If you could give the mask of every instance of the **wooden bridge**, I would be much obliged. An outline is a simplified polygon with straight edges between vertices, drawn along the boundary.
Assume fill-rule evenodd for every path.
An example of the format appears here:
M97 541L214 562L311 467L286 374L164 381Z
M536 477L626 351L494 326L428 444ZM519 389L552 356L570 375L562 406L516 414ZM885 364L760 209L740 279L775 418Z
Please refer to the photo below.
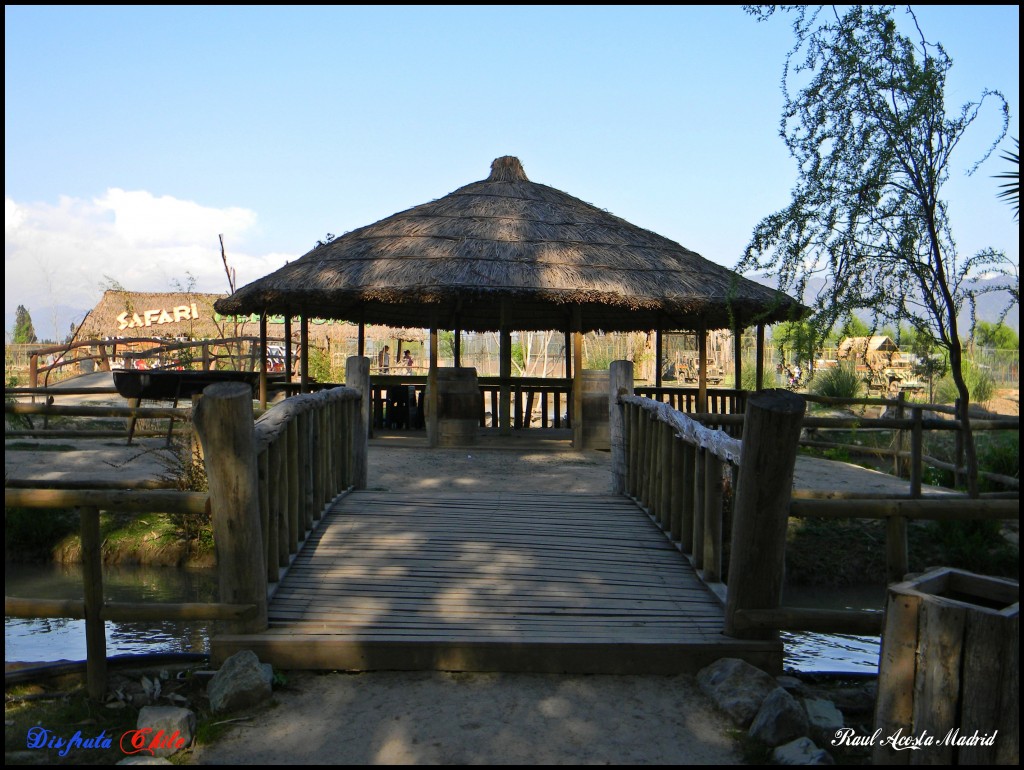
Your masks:
M803 398L772 390L749 397L744 415L709 415L741 419L743 442L702 425L661 401L634 395L630 362L613 362L608 385L611 495L516 493L382 493L368 491L367 453L372 394L368 358L352 357L346 375L348 385L290 397L254 421L250 387L227 383L208 387L191 414L205 454L209 493L89 488L39 489L7 482L6 506L77 507L81 514L84 598L79 602L5 597L9 617L85 617L89 694L102 698L106 685L105 620L216 619L228 624L211 642L215 664L242 646L283 668L485 670L563 672L688 672L724 656L744 658L770 671L781 670L780 629L877 635L882 614L788 608L781 605L782 569L789 516L885 519L887 573L891 583L908 572L907 525L911 519L1019 519L1019 499L929 499L921 493L921 429L931 426L916 406L912 418L871 422L912 433L910 493L862 495L793 490L793 470L803 417ZM212 514L220 583L219 604L129 604L104 601L99 509L144 513L154 511ZM8 414L40 407L8 404Z
M769 669L781 669L781 643L725 638L723 605L701 581L690 564L634 502L622 496L513 493L416 493L412 496L362 491L349 494L334 505L276 590L268 610L269 629L257 634L219 636L213 640L213 654L218 660L244 648L282 668L500 671L604 673L691 673L721 657L740 657Z

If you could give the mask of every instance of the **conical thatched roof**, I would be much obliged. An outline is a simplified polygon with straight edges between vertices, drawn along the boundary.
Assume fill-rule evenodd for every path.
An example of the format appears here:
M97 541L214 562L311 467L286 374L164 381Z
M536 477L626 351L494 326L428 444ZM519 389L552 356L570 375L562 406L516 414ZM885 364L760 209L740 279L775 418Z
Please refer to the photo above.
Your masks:
M434 316L439 327L491 332L500 328L503 303L507 328L525 330L567 329L573 307L581 308L582 330L626 331L659 328L727 328L735 317L743 323L782 321L801 306L787 296L748 280L655 233L640 228L554 188L529 181L516 157L496 158L489 178L463 187L442 198L399 213L325 243L273 273L242 288L215 306L222 313L266 312L315 315L396 326L428 326Z

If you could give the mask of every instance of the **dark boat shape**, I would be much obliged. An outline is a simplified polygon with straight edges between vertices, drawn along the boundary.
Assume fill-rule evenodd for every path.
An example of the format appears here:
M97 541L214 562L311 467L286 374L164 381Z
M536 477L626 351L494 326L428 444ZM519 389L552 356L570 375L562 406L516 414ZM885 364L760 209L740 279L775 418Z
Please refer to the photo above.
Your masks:
M209 385L224 382L242 382L249 385L255 396L259 383L259 372L219 371L125 371L113 371L114 385L122 397L149 400L171 400L189 398L200 393Z

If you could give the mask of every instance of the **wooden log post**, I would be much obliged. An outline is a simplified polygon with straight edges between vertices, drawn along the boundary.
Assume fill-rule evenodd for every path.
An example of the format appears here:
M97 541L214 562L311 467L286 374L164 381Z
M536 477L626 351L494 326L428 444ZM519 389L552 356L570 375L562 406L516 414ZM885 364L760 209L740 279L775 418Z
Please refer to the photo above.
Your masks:
M911 498L920 498L922 491L922 480L923 470L922 466L923 452L923 408L914 406L911 411L913 424L911 431L910 491Z
M684 446L683 441L680 437L672 435L669 463L671 477L669 499L669 535L672 542L677 543L681 542L682 522L683 490L684 456Z
M694 551L694 479L696 467L696 446L684 440L682 448L683 452L681 485L682 497L681 503L680 542L683 552L692 555Z
M765 335L765 327L763 323L756 326L756 345L755 386L757 391L763 390L764 369Z
M105 624L102 616L103 600L102 554L101 550L102 540L100 531L99 510L96 506L79 508L82 555L82 573L84 592L85 631L87 656L86 669L87 691L90 698L99 701L105 696L107 683L107 666L105 632Z
M661 430L659 454L659 464L661 475L661 488L659 494L659 506L658 519L663 531L669 532L671 528L671 500L672 472L673 468L671 462L674 431L671 426L666 423L661 423Z
M628 421L628 427L627 436L628 440L627 453L627 459L629 471L627 480L629 497L637 497L639 489L640 465L640 407L630 403L627 407Z
M712 452L708 451L705 459L704 516L703 578L707 582L720 582L722 571L723 498L722 473L722 463Z
M626 494L627 462L626 454L627 450L625 416L626 407L618 402L621 395L633 395L633 362L620 360L611 363L609 377L609 429L611 456L612 494Z
M744 638L776 638L777 631L738 631L734 622L736 611L747 609L777 609L780 605L788 518L797 448L805 406L804 398L784 390L764 390L748 398L745 413L741 464L736 493L729 564L725 625L726 635Z
M371 392L370 379L370 358L357 356L348 358L346 362L346 385L357 390L361 393L360 407L356 412L351 423L351 436L345 438L352 442L352 486L357 489L365 489L368 481L368 445Z
M695 452L694 471L691 483L693 487L693 551L692 551L694 567L699 570L703 570L704 562L705 488L705 478L707 471L707 463L708 451L702 447L696 447Z
M221 602L231 604L253 604L258 608L253 618L232 624L232 632L253 633L267 629L267 568L264 557L258 496L259 491L251 388L243 383L219 383L207 387L194 415L194 422L203 446L210 493L215 545L218 567Z
M894 444L895 451L893 457L894 464L893 475L897 477L902 477L906 462L902 454L907 448L906 434L904 429L901 428L894 431L894 435L895 439ZM900 391L897 396L896 415L896 419L903 421L905 417L905 401L906 397L904 392Z

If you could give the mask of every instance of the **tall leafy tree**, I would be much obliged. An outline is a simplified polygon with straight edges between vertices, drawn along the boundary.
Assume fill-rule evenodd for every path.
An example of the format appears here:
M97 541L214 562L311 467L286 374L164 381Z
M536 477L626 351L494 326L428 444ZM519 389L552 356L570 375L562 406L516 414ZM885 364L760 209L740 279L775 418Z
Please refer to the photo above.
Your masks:
M977 294L1003 289L1018 297L1016 273L1002 252L989 248L968 257L958 250L950 227L947 204L939 194L951 171L954 152L984 107L1000 111L1003 126L989 148L968 171L973 172L1005 136L1008 124L1008 104L1000 92L987 90L952 114L946 112L944 87L952 62L941 45L927 42L911 10L906 12L913 39L899 32L892 6L853 6L841 11L831 7L781 6L791 15L796 41L786 59L782 84L785 102L780 132L800 170L790 205L758 223L738 269L765 272L778 277L780 288L803 298L810 278L824 278L826 288L814 301L814 322L823 337L838 318L860 308L874 313L874 328L905 322L946 350L960 399L960 416L969 434L968 391L964 378L958 314L964 306L973 310ZM972 439L967 441L969 491L976 493L977 462ZM746 6L747 11L762 21L776 13L776 6ZM1007 280L978 286L976 279L982 273L1001 272Z
M15 325L13 335L13 342L16 344L32 344L37 342L38 338L35 331L29 311L22 305L18 305L16 312Z

